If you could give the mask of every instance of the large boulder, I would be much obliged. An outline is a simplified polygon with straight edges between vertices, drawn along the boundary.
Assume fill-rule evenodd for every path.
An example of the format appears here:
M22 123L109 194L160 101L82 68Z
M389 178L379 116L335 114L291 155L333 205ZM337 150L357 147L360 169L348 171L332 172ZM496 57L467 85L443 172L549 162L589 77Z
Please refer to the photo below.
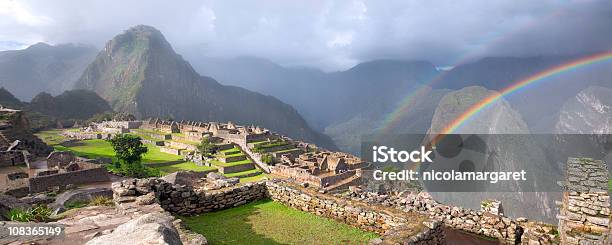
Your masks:
M182 245L179 233L173 224L174 218L167 213L149 213L151 214L146 214L134 220L132 220L117 227L112 233L94 238L86 243L88 245L112 245L116 244L151 245Z
M189 171L178 171L180 172L175 172L167 175L161 178L165 181L172 184L187 185L192 186L198 182L201 178L205 178L207 176L204 174L199 172Z

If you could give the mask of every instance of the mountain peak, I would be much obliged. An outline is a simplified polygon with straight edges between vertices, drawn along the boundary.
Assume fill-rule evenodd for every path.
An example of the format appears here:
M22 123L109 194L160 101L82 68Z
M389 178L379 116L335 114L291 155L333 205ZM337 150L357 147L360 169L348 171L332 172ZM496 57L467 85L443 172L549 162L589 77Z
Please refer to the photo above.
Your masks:
M26 48L28 50L43 50L48 49L53 47L53 46L44 42L39 42L37 43L32 45Z
M116 36L106 44L105 50L111 55L115 54L116 52L125 53L130 53L134 52L137 53L150 50L165 50L169 52L174 53L171 46L160 31L152 26L142 25L137 25L126 30L122 33Z

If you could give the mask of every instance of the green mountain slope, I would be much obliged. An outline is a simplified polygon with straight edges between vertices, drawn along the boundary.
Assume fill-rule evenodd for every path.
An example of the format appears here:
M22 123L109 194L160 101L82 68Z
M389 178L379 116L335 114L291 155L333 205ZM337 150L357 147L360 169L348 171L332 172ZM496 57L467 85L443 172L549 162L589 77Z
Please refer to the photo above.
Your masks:
M177 120L230 121L242 124L257 124L294 138L306 140L328 148L336 149L330 138L311 129L304 119L290 106L271 96L265 96L239 87L223 86L212 78L200 76L178 53L177 55L161 33L153 27L140 25L130 29L110 40L92 63L87 68L77 83L78 88L92 90L108 101L115 111L131 113L141 118L154 117L171 117Z

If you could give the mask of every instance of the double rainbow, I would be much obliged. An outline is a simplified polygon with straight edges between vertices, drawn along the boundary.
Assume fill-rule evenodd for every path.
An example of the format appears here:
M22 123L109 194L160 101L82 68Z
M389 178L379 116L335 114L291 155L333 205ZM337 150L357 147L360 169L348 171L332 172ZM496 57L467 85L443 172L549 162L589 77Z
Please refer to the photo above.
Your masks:
M553 67L528 77L513 84L503 89L497 93L489 96L477 103L473 105L467 110L455 119L442 130L441 134L452 134L468 120L493 103L505 96L524 88L529 85L553 76L595 63L607 60L612 59L612 52L602 52L594 55L583 57L561 65Z

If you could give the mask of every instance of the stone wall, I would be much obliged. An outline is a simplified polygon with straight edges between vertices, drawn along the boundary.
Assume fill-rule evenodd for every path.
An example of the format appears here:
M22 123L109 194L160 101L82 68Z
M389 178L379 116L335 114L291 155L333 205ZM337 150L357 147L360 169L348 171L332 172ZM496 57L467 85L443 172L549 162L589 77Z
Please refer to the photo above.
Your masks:
M30 193L34 193L47 191L48 189L56 186L63 187L69 184L83 184L87 183L108 181L109 179L106 169L102 168L91 168L89 169L85 169L69 172L55 174L44 176L33 177L29 179L29 187Z
M135 132L135 133L144 135L151 138L156 139L163 141L165 140L169 140L172 138L171 134L161 133L163 132L156 133L152 132L140 131Z
M609 244L612 240L612 236L610 233L610 201L609 194L607 190L608 180L608 172L605 162L586 158L569 158L566 170L566 191L563 196L562 205L559 217L559 233L562 244Z
M247 158L247 156L245 155L239 155L237 156L228 156L230 157L223 156L219 156L218 159L220 161L226 163L236 162L246 160Z
M115 128L135 129L140 127L143 123L142 121L106 121L98 124L100 127Z
M160 147L159 148L160 152L171 154L178 155L180 155L181 151L182 150L168 147L162 147L164 146Z
M254 183L248 183L241 186L212 191L195 190L189 186L174 184L169 183L160 179L154 178L150 179L136 180L132 179L113 183L113 190L116 202L134 201L137 197L146 195L150 193L155 193L156 201L166 210L179 215L195 215L222 209L234 207L254 201L263 199L267 197L266 186L264 182Z
M246 135L245 140L246 143L248 143L260 141L267 139L271 136L270 135L269 133L263 133L261 134L252 134Z
M164 141L160 140L156 140L142 139L141 137L141 142L144 144L156 145L157 146L162 146L164 145Z
M401 196L380 195L373 193L356 190L342 195L353 200L360 201L373 205L380 205L409 212L416 212L426 215L435 220L440 221L446 226L453 229L490 237L497 239L505 243L512 244L520 242L523 229L516 221L504 216L481 210L477 211L469 209L441 204L434 200L429 194L422 192L417 194L409 193L405 193Z
M223 166L219 167L219 172L223 173L224 174L228 174L246 171L249 170L255 169L255 168L254 164L250 163L252 164L244 164L228 166Z
M282 145L270 147L264 148L261 149L261 153L265 153L281 151L288 150L296 147L292 144L285 144L287 145Z

